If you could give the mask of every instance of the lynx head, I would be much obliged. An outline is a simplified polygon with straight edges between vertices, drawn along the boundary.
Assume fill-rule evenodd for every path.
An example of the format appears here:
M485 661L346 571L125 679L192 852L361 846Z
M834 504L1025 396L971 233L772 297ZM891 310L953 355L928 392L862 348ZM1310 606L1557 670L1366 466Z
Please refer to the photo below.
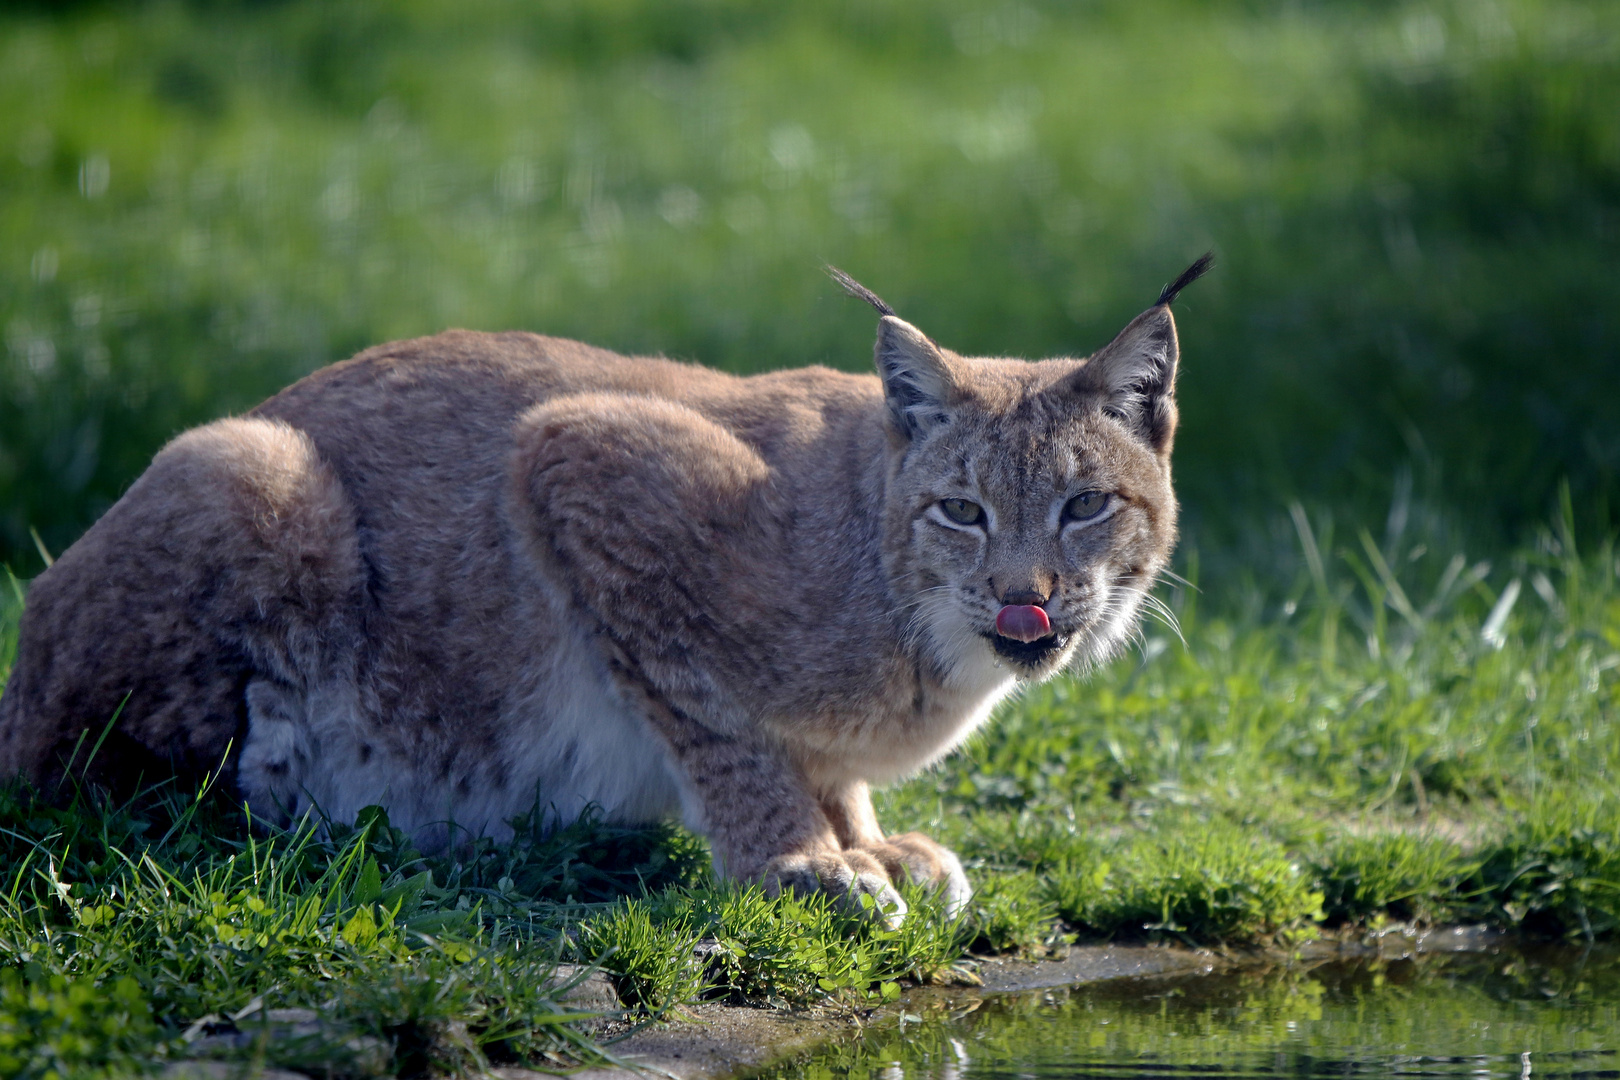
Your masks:
M1176 413L1173 394L1179 349L1170 306L1177 293L1210 266L1207 254L1186 271L1108 345L1088 358L1038 360L963 357L938 345L847 276L833 272L847 290L873 304L882 314L875 353L887 403L891 442L883 545L890 583L920 656L946 683L981 679L986 668L998 663L1023 679L1044 679L1072 662L1087 665L1104 660L1129 639L1175 544L1177 507L1169 472Z

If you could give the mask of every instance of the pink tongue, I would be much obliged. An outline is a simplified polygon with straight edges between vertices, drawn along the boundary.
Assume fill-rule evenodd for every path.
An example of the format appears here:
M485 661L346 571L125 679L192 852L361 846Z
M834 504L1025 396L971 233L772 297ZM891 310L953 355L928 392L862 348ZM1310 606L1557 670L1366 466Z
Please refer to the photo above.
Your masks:
M996 631L1002 636L1025 643L1037 641L1052 633L1050 621L1046 613L1041 607L1029 605L1008 605L1001 608L996 620Z

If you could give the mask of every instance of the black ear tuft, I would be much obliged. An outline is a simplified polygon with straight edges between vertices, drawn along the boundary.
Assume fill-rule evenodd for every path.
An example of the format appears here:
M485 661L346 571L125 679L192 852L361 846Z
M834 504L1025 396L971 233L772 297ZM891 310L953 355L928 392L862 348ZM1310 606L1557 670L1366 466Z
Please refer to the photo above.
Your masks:
M875 360L891 418L896 430L908 438L913 438L937 424L948 422L949 405L955 393L955 372L937 345L918 329L898 317L890 305L842 270L829 265L825 267L827 274L850 295L871 305L881 315L875 349Z
M1206 252L1192 264L1173 282L1164 288L1154 306L1167 306L1172 305L1180 292L1207 272L1213 266L1214 252Z
M824 268L829 276L851 296L864 301L871 305L881 316L896 316L894 309L869 289L838 268L829 265Z

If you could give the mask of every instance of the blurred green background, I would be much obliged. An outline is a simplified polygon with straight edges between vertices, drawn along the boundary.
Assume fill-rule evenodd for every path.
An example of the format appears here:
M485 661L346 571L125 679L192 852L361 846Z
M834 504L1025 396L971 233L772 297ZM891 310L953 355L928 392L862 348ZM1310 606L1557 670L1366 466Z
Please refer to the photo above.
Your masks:
M530 329L749 371L815 362L866 369L873 315L836 293L819 266L841 264L943 343L963 351L1026 355L1088 352L1101 345L1196 254L1213 247L1220 266L1178 304L1184 351L1177 469L1190 549L1261 574L1296 543L1287 501L1360 517L1415 506L1475 548L1509 548L1546 519L1565 478L1583 531L1612 530L1620 504L1620 3L1550 0L969 3L908 0L551 0L13 3L0 6L0 557L24 576L40 568L29 529L60 551L118 496L166 439L187 426L249 406L292 379L377 341L458 327Z

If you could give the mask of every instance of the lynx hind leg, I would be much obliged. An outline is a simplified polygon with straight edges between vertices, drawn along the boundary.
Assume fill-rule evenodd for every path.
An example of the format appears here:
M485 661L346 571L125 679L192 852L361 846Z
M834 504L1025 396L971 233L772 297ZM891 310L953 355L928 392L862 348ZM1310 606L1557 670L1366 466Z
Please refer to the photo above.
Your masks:
M289 685L301 683L330 649L350 636L360 579L352 509L338 482L305 435L279 422L228 418L185 433L167 446L123 497L28 590L16 662L0 708L0 774L22 773L43 784L56 779L76 742L94 742L116 713L117 725L93 766L98 779L127 783L135 772L196 774L216 767L244 724L243 688L255 673Z

